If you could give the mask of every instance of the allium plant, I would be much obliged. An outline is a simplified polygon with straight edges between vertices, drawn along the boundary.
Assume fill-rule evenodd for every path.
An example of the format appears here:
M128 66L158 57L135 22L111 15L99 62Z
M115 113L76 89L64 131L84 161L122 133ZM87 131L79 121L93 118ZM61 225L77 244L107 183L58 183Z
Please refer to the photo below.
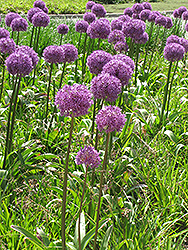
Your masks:
M127 43L125 42L120 41L118 42L114 45L114 50L117 52L122 53L126 53L128 51L128 47L129 48Z
M114 43L121 42L125 42L125 40L124 33L120 30L114 29L116 30L114 30L109 34L108 38L108 42L111 43L116 44Z
M69 27L65 24L61 24L57 27L57 31L61 36L60 41L60 45L62 45L62 41L63 35L66 35L69 31Z
M132 9L133 13L138 14L140 14L143 9L144 11L144 6L143 5L139 3L135 3L132 7Z
M122 30L122 26L124 22L125 21L123 21L119 19L115 19L111 21L111 28L112 32L114 30Z
M106 19L99 19L95 21L90 24L87 30L87 34L93 39L99 38L100 39L107 39L109 34L110 34L111 29L110 24L110 22Z
M87 21L89 24L96 20L96 15L94 13L90 12L86 12L83 17L84 21Z
M3 28L0 28L0 39L3 38L10 38L10 34L9 31Z
M151 11L149 9L145 9L141 11L139 15L140 19L143 21L149 20L148 19L151 14Z
M132 8L129 7L124 10L124 15L128 15L128 16L132 17L133 12Z
M134 71L135 67L135 63L134 62L129 56L122 54L118 54L113 56L113 60L120 60L124 62L126 64L131 67L132 71Z
M142 4L145 10L146 9L147 9L151 11L152 9L152 7L150 3L148 2L142 2Z
M98 17L105 17L106 13L106 11L103 5L101 4L94 4L91 9L91 12L95 14L97 18Z
M131 17L128 15L122 15L118 17L118 21L119 20L123 22L127 22L131 20Z
M22 31L27 31L28 25L27 21L25 20L27 19L21 18L14 18L11 23L10 26L12 30L13 31L17 31L17 39L16 43L18 46L19 38L19 32Z
M17 13L12 12L8 13L5 17L5 24L9 27L10 27L11 23L13 20L13 19L17 18L21 18L21 16Z
M93 5L97 4L93 1L88 1L86 4L86 10L92 10L90 9L94 6Z

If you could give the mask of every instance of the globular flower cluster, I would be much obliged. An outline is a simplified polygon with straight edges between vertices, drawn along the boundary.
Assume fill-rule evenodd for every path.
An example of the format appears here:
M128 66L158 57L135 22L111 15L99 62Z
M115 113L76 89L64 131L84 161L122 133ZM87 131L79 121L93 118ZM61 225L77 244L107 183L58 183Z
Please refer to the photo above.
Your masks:
M178 9L175 9L173 12L173 17L176 18L180 18L180 16L178 12Z
M27 19L21 18L17 18L13 19L10 26L12 29L12 31L16 31L18 32L23 31L27 31L28 25L27 21L25 20Z
M149 37L147 33L145 31L142 36L143 37L141 37L138 39L134 40L135 43L140 44L144 44L148 41Z
M173 25L172 19L170 17L166 17L166 23L165 28L170 29Z
M69 27L65 24L60 24L57 28L57 32L60 34L64 35L68 33L69 29Z
M80 20L76 22L75 27L76 32L82 33L86 33L87 31L87 27L88 29L89 23L86 21L84 20Z
M140 12L144 9L143 5L139 3L135 3L132 7L133 13L140 14Z
M125 42L125 38L123 32L120 30L115 30L117 29L113 30L109 35L108 38L108 42L111 43L115 44L116 43L120 41L123 42Z
M188 33L188 23L186 23L185 28L185 29Z
M184 47L181 45L177 43L170 43L166 45L164 49L164 58L167 60L172 62L181 60L183 58L185 51Z
M122 15L118 17L118 21L119 20L123 22L127 22L131 20L131 17L127 15Z
M154 24L156 17L157 19L158 15L156 12L152 11L148 18L149 23L150 22L153 22Z
M149 9L145 9L141 11L139 15L139 18L143 21L144 21L148 20L149 16L150 16L151 12Z
M111 28L112 32L114 30L121 30L122 29L123 21L119 19L115 19L113 20L112 20L111 24Z
M17 47L15 52L20 53L18 52L24 53L29 55L32 61L32 65L34 69L35 68L39 60L38 54L33 50L34 49L29 47L29 46L21 45L23 46L19 46L18 49Z
M113 56L113 60L120 60L124 62L126 64L131 67L132 71L134 71L135 67L135 63L134 62L129 56L122 54L118 54Z
M183 12L182 17L183 20L188 20L188 11L184 11L186 12Z
M30 23L32 23L32 19L33 15L39 12L42 12L43 10L37 7L33 8L30 8L32 9L28 10L27 14L27 18Z
M107 39L109 34L110 34L111 30L110 23L107 19L99 19L95 21L90 24L87 30L87 33L90 38L94 39L98 38L103 39Z
M34 2L33 7L36 8L37 7L41 9L45 12L48 13L48 12L45 2L42 1L42 0L38 0Z
M188 40L184 38L180 38L180 43L184 48L185 49L185 53L187 53L188 51Z
M86 115L93 102L92 99L92 95L86 86L75 83L72 86L68 85L64 85L63 88L58 91L55 97L55 104L58 108L60 111L60 115L71 116L80 117L78 116Z
M88 56L87 60L87 64L91 73L94 74L100 74L103 68L103 66L111 60L112 60L112 56L111 54L101 50L97 50L93 52L92 53L92 54Z
M111 61L104 65L102 73L108 73L113 76L117 77L121 82L122 85L128 85L130 79L131 79L133 72L130 66L125 63L121 60L113 60L115 59L111 60Z
M116 106L113 106L109 105L111 106L106 106L101 110L99 112L96 117L96 121L97 127L99 131L104 131L107 133L111 132L116 130L116 131L120 132L124 126L126 121L125 115L123 114L122 113L120 108Z
M32 24L36 27L44 27L48 26L48 25L50 22L50 17L44 12L37 12L37 13L33 15L32 20Z
M127 16L132 17L133 12L132 8L128 7L124 10L124 15L129 15Z
M75 61L78 57L78 51L76 47L74 45L70 44L64 44L60 46L63 50L63 58L62 62L65 63L71 63Z
M95 99L103 99L107 101L112 102L116 100L121 91L121 83L119 79L107 73L103 74L103 73L93 78L91 82L91 89L90 89Z
M165 27L166 26L166 22L167 22L165 17L161 15L159 16L155 19L155 24L161 26Z
M86 9L88 10L92 10L90 9L94 6L93 5L97 4L93 1L88 1L86 4Z
M1 38L0 41L0 53L9 54L13 53L14 51L15 53L16 45L13 39L11 39L8 37L4 38Z
M146 9L147 9L151 11L152 9L152 7L150 3L148 2L143 2L142 4L145 10Z
M64 57L64 55L63 50L61 46L53 45L46 47L43 52L43 56L45 61L49 63L61 63L63 61Z
M90 146L85 146L84 148L80 148L82 149L77 153L76 160L76 164L79 165L83 164L87 167L95 168L99 167L99 166L101 162L100 156L99 158L100 153L92 147Z
M106 11L103 5L99 4L94 4L91 9L92 13L93 13L97 16L95 17L105 17L106 13Z
M32 61L32 60L28 54L21 52L15 52L8 56L5 62L6 67L10 74L14 75L23 76L29 75L33 68Z
M11 12L7 14L5 18L5 23L9 28L11 24L11 23L13 20L13 19L22 17L17 13Z
M173 43L178 43L179 45L180 41L180 38L176 35L172 35L168 37L166 41L166 44Z
M126 53L128 50L128 44L125 42L120 41L118 42L114 45L114 50L117 52L122 53L122 52Z
M0 28L0 39L3 38L9 38L10 36L10 35L9 31L3 28Z
M177 11L179 15L179 17L182 17L182 14L187 11L187 8L183 6L179 7Z
M96 15L94 13L90 12L86 12L83 17L84 20L90 24L91 23L95 21L96 19Z
M132 19L134 20L130 20L129 22L125 22L122 27L122 30L126 37L130 37L134 39L139 39L143 34L146 28L146 26L144 22L144 21L136 19Z

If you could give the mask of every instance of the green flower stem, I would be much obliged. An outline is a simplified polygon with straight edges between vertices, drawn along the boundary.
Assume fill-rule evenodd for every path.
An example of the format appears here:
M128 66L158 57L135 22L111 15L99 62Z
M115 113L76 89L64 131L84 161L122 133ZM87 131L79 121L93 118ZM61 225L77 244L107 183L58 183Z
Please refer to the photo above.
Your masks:
M175 36L176 34L178 36L179 35L179 31L181 22L181 18L179 18L178 23L176 26Z
M136 59L135 72L135 86L137 86L137 76L138 66L138 62L139 54L140 44L137 44L136 49Z
M18 30L17 35L16 45L18 45L19 39L19 32Z
M85 73L84 69L85 69L84 65L85 59L86 45L88 35L87 34L86 32L84 43L83 53L82 60L82 81L84 79L84 75Z
M38 27L35 27L34 31L35 35L34 33L34 39L33 48L36 52L36 45L37 33Z
M159 25L156 33L156 37L155 38L153 47L154 49L152 49L152 53L150 59L148 69L149 72L151 64L154 54L156 45L158 38L161 25L160 27Z
M30 42L30 47L32 47L33 38L35 29L35 25L34 27L33 25L32 30Z
M163 103L161 111L160 118L159 127L161 127L163 119L164 112L166 104L167 99L168 89L170 79L170 75L172 66L172 62L170 62L168 73L167 82L165 88L164 98L163 99Z
M3 65L2 72L2 79L0 89L0 102L1 100L1 99L3 91L4 80L5 72L5 65Z
M53 63L51 63L50 68L49 82L48 85L47 92L46 107L45 124L46 123L47 123L48 110L49 98L50 88L51 80L53 65Z
M133 58L133 45L134 43L132 38L131 38L129 47L130 49L129 50L129 54L128 52L129 57Z
M161 54L164 48L164 44L166 40L166 36L167 32L166 33L166 29L164 26L164 31L163 32L161 45L160 54Z
M36 53L38 53L38 47L39 39L40 31L41 27L39 27L37 36L36 47L36 51L35 49Z
M94 99L93 112L92 126L91 131L91 139L93 139L94 132L95 122L96 108L96 99Z
M62 44L63 33L62 35L61 33L60 38L60 42L59 46L63 45Z
M67 150L66 159L66 163L64 173L63 193L62 203L62 207L61 224L61 230L62 246L62 250L66 250L66 246L65 231L65 221L66 205L67 187L68 168L68 166L70 150L72 136L74 121L74 116L72 116L71 122L71 126L69 136L68 146Z
M78 79L77 73L78 67L78 59L76 59L75 64L75 79L76 83ZM78 45L78 56L80 53L80 47L81 41L82 33L80 33Z
M100 44L101 40L102 39L98 38L98 51L100 48Z
M97 240L97 236L99 223L100 207L101 200L102 194L103 178L103 173L106 168L106 163L108 152L108 147L110 135L110 133L108 133L106 139L106 145L104 157L103 163L102 170L100 178L100 184L99 193L99 197L97 209L97 216L96 225L95 234L94 241L93 250L94 250L98 249L96 248Z
M86 166L86 170L84 184L82 194L80 205L79 211L78 226L78 236L79 246L79 250L81 250L81 240L80 225L81 214L83 201L85 191L87 176L88 170L88 166Z
M62 82L65 70L66 65L66 61L63 65L63 68L60 80L59 88L60 90L62 86Z

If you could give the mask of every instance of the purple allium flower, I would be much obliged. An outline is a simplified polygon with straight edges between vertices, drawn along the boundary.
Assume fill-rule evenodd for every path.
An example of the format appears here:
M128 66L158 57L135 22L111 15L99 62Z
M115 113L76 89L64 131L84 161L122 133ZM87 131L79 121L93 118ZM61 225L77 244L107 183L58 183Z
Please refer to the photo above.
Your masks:
M113 76L117 77L121 82L122 85L128 85L130 79L131 79L133 72L130 66L125 63L121 60L116 60L112 59L111 61L104 65L102 73L108 73Z
M138 14L144 9L143 5L139 3L135 3L132 7L133 13L137 13Z
M70 44L64 44L60 46L63 50L63 58L62 62L64 63L68 62L66 63L71 63L75 61L78 57L78 51L76 47L74 45Z
M124 10L124 15L128 15L128 16L132 17L133 12L132 8L129 7Z
M188 20L188 11L184 11L186 12L183 12L182 17L183 20Z
M179 16L181 17L183 13L187 11L187 8L183 6L179 7L177 11L178 11Z
M150 16L151 12L149 9L145 9L141 11L139 15L140 19L144 21L148 20L149 16Z
M171 44L167 44L164 49L164 58L167 60L172 62L181 60L183 58L185 51L184 47L182 45L175 43L169 43Z
M119 79L107 73L103 74L103 73L96 76L94 77L91 82L91 88L90 90L93 95L95 99L103 99L107 101L112 102L116 100L121 92L121 83Z
M142 4L145 10L146 9L147 9L151 11L152 9L152 7L150 3L148 2L143 2Z
M130 20L129 22L125 22L122 27L122 31L123 31L126 37L130 37L134 39L139 39L143 34L145 30L146 26L144 22L144 21L136 19L132 19L134 20Z
M188 23L186 23L185 28L185 29L188 33Z
M93 13L97 16L95 17L105 17L106 13L106 11L103 5L101 4L94 4L91 9L92 13Z
M22 17L17 13L11 12L7 14L5 18L5 23L9 28L10 26L10 25L13 19Z
M132 18L135 19L140 19L140 17L138 13L133 13Z
M148 21L151 22L155 22L155 20L158 16L156 12L154 11L152 11L148 18Z
M17 32L23 31L27 31L28 25L27 21L25 20L27 19L21 18L17 18L13 19L10 26L12 29L12 31L19 31Z
M10 36L10 35L9 31L3 28L0 28L0 39L3 38L9 38Z
M113 21L112 19L111 26L111 30L121 30L122 29L123 21L122 21L118 19L114 19Z
M188 40L184 38L180 38L180 43L184 48L185 49L185 53L187 53L188 51Z
M68 33L69 29L69 27L65 24L60 24L57 28L57 32L60 34L64 35Z
M43 10L46 6L44 2L42 0L38 0L34 2L33 7L36 8L37 7Z
M128 15L122 15L118 17L118 21L119 20L123 22L127 22L131 20L131 17Z
M72 86L68 85L64 85L63 88L58 91L55 97L55 105L59 108L61 116L65 115L66 116L73 116L78 117L84 115L86 115L93 102L92 99L92 95L86 86L75 83Z
M87 21L83 20L80 20L76 22L75 27L76 32L82 33L86 33L87 31L87 29L89 25Z
M114 45L114 50L117 52L122 53L122 52L126 53L128 51L128 47L129 48L127 43L125 42L120 41L118 42Z
M61 46L53 45L46 47L43 52L43 56L45 61L49 63L61 63L63 61L64 57L64 52Z
M166 23L165 28L170 29L173 25L172 19L170 17L166 17Z
M97 127L99 131L103 131L103 130L107 133L111 132L116 130L116 131L120 132L123 128L127 119L126 119L124 114L121 113L121 109L119 107L109 105L111 106L106 106L101 110L99 112L96 117L96 121Z
M165 27L167 22L166 17L165 17L161 15L162 16L158 16L155 20L155 24L161 26Z
M114 29L116 30L114 30L109 34L108 38L108 42L111 43L115 44L116 43L120 41L125 42L125 40L124 33L120 30Z
M96 3L92 1L88 1L86 4L86 9L88 10L92 8L93 6L93 5L97 4Z
M83 17L83 19L89 23L89 24L96 20L96 15L94 13L90 12L86 12Z
M172 35L168 37L166 41L166 45L170 43L176 43L180 44L180 38L176 35Z
M8 56L5 62L6 67L10 74L14 75L23 76L29 75L33 68L32 64L32 60L29 55L22 52L15 52Z
M135 67L135 63L134 62L129 56L122 54L117 54L119 55L114 55L113 58L113 60L120 60L124 62L126 64L131 67L132 71L134 71Z
M49 9L45 6L43 9L43 10L47 15L49 13Z
M175 9L173 13L173 17L176 18L180 18L180 16L178 12L178 9Z
M32 24L36 27L44 27L48 26L48 25L50 22L50 17L44 12L37 12L37 13L33 15L32 20Z
M101 162L101 160L99 156L101 154L96 150L94 149L96 148L89 146L85 146L84 148L80 148L82 149L77 153L76 158L76 164L79 165L83 164L87 167L95 168L99 167L99 166Z
M39 60L38 54L33 50L34 49L29 47L29 46L21 45L23 46L19 46L16 50L15 52L17 53L21 52L29 55L32 61L33 68L35 68Z
M94 74L100 74L103 68L103 66L111 60L112 60L112 55L104 51L100 50L95 50L97 51L92 52L92 54L88 56L87 60L87 64L91 73Z
M27 14L27 18L30 23L32 23L32 19L33 15L39 12L42 12L43 10L37 7L36 8L32 8L29 10L28 10Z
M110 22L106 19L99 19L95 21L90 24L87 30L87 33L89 37L93 39L98 38L103 39L107 39L109 34L110 34L111 29L110 24Z
M144 32L141 38L140 38L136 40L134 40L135 43L140 44L144 44L148 41L149 37L147 33L145 32Z
M1 38L0 41L0 53L9 54L13 53L14 51L15 53L16 45L13 39L11 39L7 37L5 38Z

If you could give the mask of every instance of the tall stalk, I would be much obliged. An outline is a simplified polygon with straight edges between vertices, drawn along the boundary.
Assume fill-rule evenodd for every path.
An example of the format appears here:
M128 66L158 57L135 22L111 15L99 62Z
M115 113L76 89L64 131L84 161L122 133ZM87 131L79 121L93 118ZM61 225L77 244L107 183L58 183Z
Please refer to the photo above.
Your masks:
M46 107L45 124L46 123L47 123L48 110L49 98L50 89L51 79L53 67L53 63L51 63L50 68L49 82L48 85L47 92Z
M38 52L38 47L39 39L40 31L41 27L39 27L37 37L36 46L35 50L37 54Z
M75 62L75 79L76 83L78 79L77 75L78 65L78 57ZM78 45L78 54L80 54L80 47L81 41L82 33L80 33Z
M19 39L19 32L18 30L17 35L16 45L18 45Z
M1 100L1 99L3 91L4 80L5 72L5 65L3 65L2 68L2 79L0 89L0 102Z
M140 44L137 44L136 49L136 59L135 72L135 86L137 86L137 76L138 66L138 62L139 54Z
M152 49L152 53L149 61L148 72L150 69L151 64L155 51L155 49L157 42L159 34L160 28L162 26L158 26L158 27L155 39L153 47L154 49Z
M29 47L32 47L33 38L35 29L35 26L33 26L32 29L31 38L30 39L30 43Z
M62 82L64 75L66 65L66 61L63 65L63 68L60 80L59 88L60 90L62 86Z
M82 80L83 80L85 72L84 70L85 70L84 64L85 60L86 45L88 34L87 36L87 32L85 35L84 46L83 51L82 64Z

